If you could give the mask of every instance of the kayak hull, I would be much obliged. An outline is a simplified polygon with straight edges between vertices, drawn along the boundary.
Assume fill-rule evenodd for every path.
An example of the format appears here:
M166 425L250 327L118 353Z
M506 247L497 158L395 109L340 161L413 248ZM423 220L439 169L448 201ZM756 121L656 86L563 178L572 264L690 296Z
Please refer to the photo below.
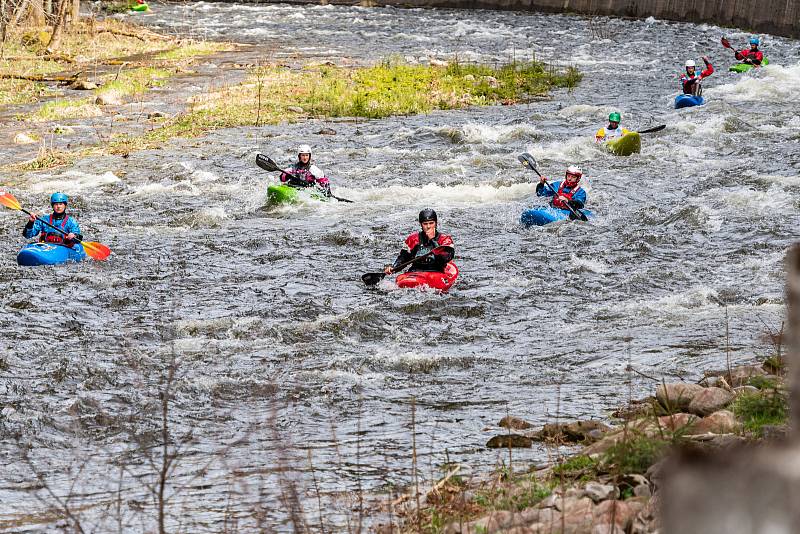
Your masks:
M300 193L301 189L282 184L270 184L267 189L267 203L272 205L283 204L294 204L301 200ZM327 197L315 188L311 188L310 193L311 198L322 201L328 201Z
M747 72L756 67L750 64L744 63L739 63L729 67L729 71L733 72L742 73ZM769 60L765 57L762 62L760 66L765 66L769 64Z
M61 245L49 243L31 243L22 247L17 256L17 261L19 265L28 266L53 265L61 264L71 262L79 262L85 259L86 255L81 244L77 244L72 248Z
M700 106L704 104L704 98L701 96L683 94L676 96L674 105L675 109L679 109L689 107Z
M148 4L144 3L142 4L135 4L129 7L129 10L136 12L145 12L149 11L149 7Z
M634 153L641 153L641 138L639 132L630 132L619 138L610 140L605 143L606 148L615 155L622 156L628 156Z
M548 206L544 206L523 211L520 220L521 224L525 226L543 226L550 223L563 220L570 220L571 211L558 209ZM590 219L594 216L590 210L584 209L580 211L585 214Z
M401 288L431 288L442 292L446 292L456 283L459 273L457 266L451 261L445 267L444 272L424 272L418 271L403 273L397 276L396 281L397 286Z

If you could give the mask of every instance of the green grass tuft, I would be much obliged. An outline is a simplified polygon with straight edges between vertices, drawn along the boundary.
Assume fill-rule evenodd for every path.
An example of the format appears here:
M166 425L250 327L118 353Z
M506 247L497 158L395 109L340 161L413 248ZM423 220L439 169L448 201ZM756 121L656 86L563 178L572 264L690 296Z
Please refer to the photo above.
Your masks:
M738 396L733 405L733 411L736 416L743 421L743 428L760 436L764 425L779 425L786 424L788 419L788 403L785 393L777 389L765 390L755 393L745 393Z

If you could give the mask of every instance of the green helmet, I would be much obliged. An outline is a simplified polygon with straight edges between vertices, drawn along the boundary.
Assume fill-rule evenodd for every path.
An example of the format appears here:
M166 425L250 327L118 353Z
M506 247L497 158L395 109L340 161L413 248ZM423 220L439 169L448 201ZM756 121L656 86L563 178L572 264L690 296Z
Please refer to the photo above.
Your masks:
M615 122L619 123L621 120L621 116L619 112L612 112L609 116L609 121L611 122Z

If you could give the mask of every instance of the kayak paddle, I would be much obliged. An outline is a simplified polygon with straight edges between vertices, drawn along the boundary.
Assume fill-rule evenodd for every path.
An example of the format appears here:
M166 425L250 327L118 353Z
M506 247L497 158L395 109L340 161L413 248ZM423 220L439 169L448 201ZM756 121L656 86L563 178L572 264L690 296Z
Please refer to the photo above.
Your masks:
M384 272L375 272L373 273L366 273L362 275L362 281L368 286L373 286L379 283L386 275ZM441 249L451 248L447 246L439 246L427 253L406 262L399 264L394 271L397 272L410 265L416 262L434 254L437 250L441 252Z
M655 127L637 132L637 133L642 134L653 133L664 130L666 127L666 125L660 125Z
M76 238L75 240L83 245L84 251L91 257L97 260L106 260L112 251L107 246L99 242L83 241ZM30 216L32 214L21 206L17 199L11 193L5 192L0 192L0 203L11 209L18 210ZM65 236L67 235L67 232L51 224L39 217L35 219L56 230Z
M536 168L537 164L532 155L528 153L524 153L518 156L518 160L525 166L532 170L541 178L543 177ZM567 202L565 204L573 216L583 221L588 221L588 219L584 213L575 209ZM553 194L557 196L557 192L550 183L545 180L544 183Z
M738 52L730 43L724 35L721 39L721 44L726 48L730 49L734 52L735 56ZM742 60L744 63L754 65L749 59L749 58L745 56Z
M256 164L261 168L269 172L281 172L289 176L290 180L289 184L295 183L297 187L307 187L307 182L296 176L282 169L270 158L262 154L257 154L256 159ZM354 202L351 200L336 196L329 192L331 197L341 202L352 203Z

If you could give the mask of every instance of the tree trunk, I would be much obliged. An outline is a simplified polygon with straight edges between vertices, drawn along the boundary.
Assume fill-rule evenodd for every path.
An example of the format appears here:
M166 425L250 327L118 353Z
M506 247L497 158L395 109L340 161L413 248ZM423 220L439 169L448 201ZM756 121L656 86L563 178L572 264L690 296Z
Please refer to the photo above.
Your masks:
M58 49L67 20L69 12L68 8L71 4L73 0L59 0L57 3L57 7L56 16L53 28L53 32L49 43L47 47L47 52L52 52Z
M31 0L30 5L30 13L27 20L29 24L36 27L40 27L45 25L46 21L46 15L43 4L43 0Z
M71 10L70 17L70 24L74 25L78 22L79 18L80 4L80 0L72 0Z

